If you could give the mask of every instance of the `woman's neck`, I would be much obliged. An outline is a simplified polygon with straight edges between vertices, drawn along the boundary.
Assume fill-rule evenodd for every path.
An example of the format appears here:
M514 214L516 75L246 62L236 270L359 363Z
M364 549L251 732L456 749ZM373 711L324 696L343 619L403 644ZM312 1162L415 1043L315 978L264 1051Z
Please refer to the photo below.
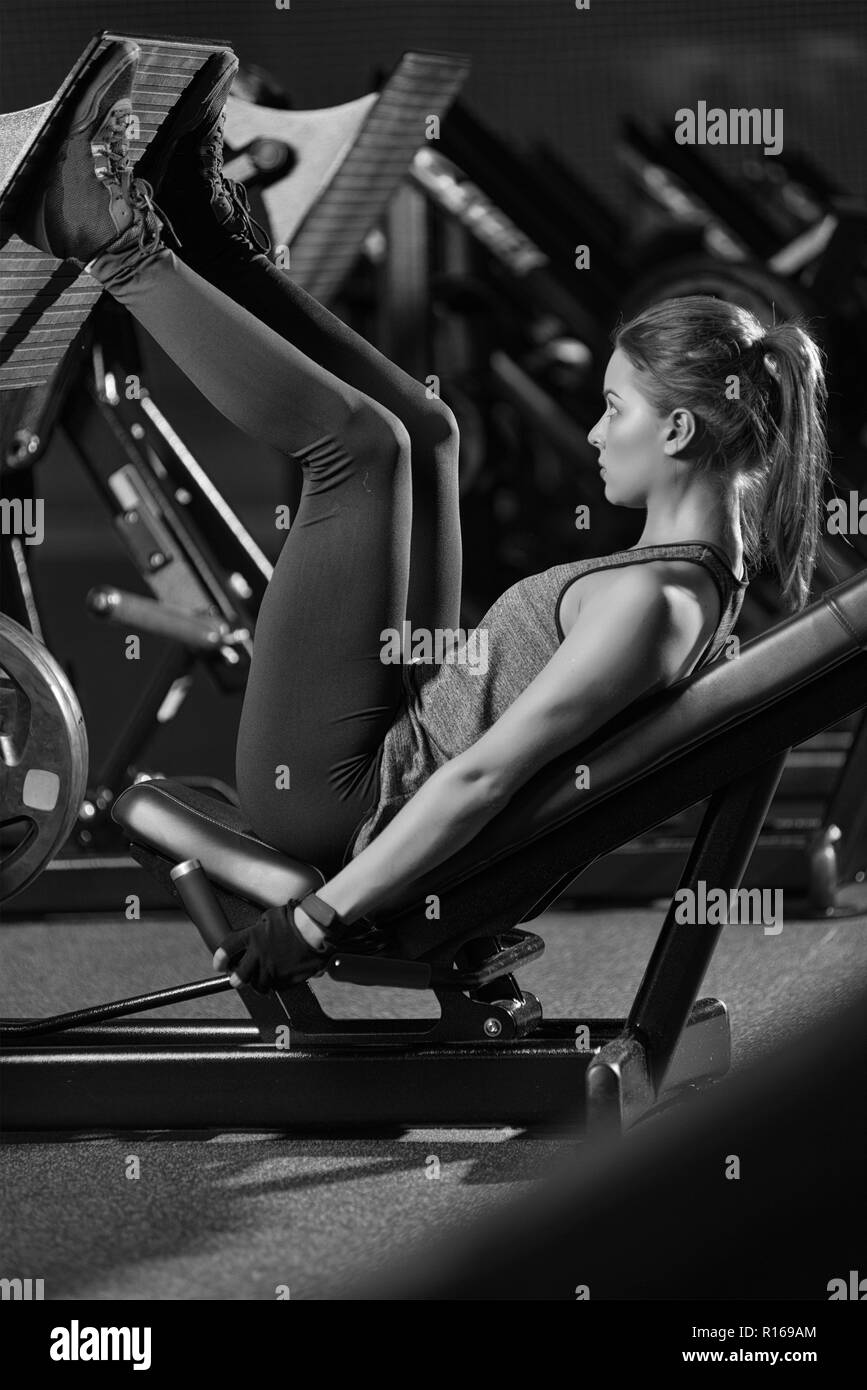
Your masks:
M743 569L743 544L738 497L728 494L722 498L714 488L697 487L674 506L654 506L650 499L644 527L635 547L673 544L691 541L703 541L713 544L728 557L733 573L740 575Z

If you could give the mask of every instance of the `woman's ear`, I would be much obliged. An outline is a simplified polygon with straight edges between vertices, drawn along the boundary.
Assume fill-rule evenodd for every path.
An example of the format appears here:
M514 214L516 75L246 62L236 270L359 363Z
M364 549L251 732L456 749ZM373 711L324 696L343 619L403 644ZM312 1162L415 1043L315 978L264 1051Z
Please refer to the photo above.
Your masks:
M697 432L697 426L695 418L692 412L686 409L675 409L669 416L666 422L664 438L664 451L670 455L681 454L694 438Z

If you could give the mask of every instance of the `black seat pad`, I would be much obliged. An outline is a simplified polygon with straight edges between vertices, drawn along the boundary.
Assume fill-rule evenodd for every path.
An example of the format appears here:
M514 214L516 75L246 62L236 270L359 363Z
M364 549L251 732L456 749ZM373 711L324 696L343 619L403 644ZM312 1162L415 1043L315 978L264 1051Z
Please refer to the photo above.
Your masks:
M286 856L254 835L239 808L170 779L153 779L132 785L117 798L111 814L133 840L176 862L197 858L213 881L258 905L267 906L284 903L322 885L325 877L312 866Z

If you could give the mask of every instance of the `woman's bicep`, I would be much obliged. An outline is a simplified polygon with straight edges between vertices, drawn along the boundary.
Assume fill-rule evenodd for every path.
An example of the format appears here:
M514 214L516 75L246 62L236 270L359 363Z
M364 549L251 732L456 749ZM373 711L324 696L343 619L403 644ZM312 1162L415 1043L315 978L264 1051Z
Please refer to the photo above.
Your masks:
M672 664L672 627L668 601L662 587L652 579L627 571L604 591L585 603L573 627L550 661L489 730L458 759L467 775L485 777L495 799L507 799L546 762L582 741L627 706L667 680Z

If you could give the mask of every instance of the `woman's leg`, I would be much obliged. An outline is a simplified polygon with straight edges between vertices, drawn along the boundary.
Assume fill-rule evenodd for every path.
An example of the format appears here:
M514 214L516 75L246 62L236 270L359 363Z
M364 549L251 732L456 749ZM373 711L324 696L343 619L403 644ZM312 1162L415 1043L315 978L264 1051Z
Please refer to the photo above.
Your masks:
M250 254L195 262L205 277L323 368L385 407L404 422L411 440L413 513L407 617L415 627L453 629L460 624L462 554L459 506L458 432L452 411L438 399L430 399L423 385L403 371L271 263L266 256Z
M160 250L144 258L107 253L88 267L170 355L211 402L241 428L298 460L304 474L300 505L276 565L257 622L253 661L239 731L236 772L240 801L256 833L269 842L330 872L340 866L347 841L373 803L379 749L402 698L400 667L381 662L382 629L399 628L406 614L412 508L409 435L400 420L377 402L325 370L193 272L170 251Z

